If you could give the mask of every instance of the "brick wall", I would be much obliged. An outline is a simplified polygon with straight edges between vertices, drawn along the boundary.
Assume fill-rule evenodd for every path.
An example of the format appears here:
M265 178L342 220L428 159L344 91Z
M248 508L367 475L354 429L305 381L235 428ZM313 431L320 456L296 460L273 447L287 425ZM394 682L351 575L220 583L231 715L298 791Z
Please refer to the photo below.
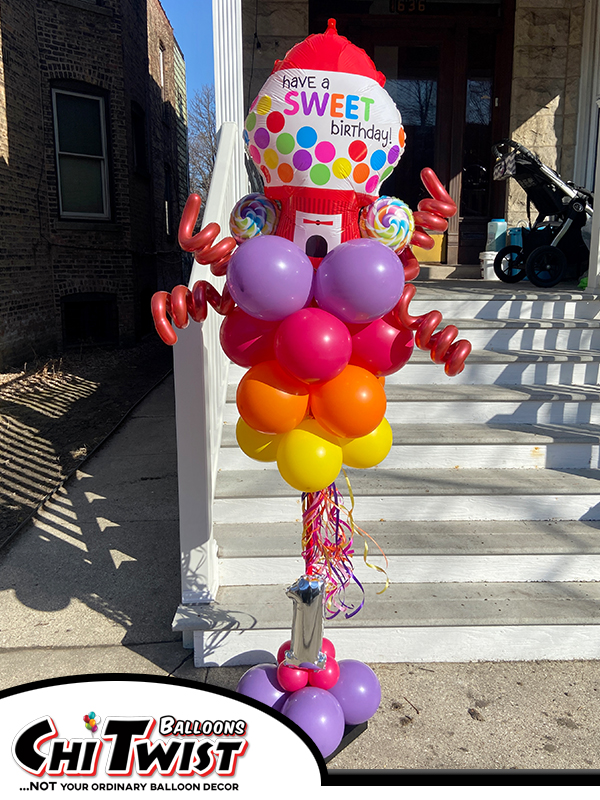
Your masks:
M156 288L170 288L181 280L181 259L175 236L164 231L165 165L178 163L175 124L169 124L174 39L158 0L103 0L102 5L75 0L4 0L1 21L5 105L0 111L0 253L3 268L0 272L0 365L18 363L62 345L61 300L80 293L107 294L117 298L120 344L127 345L150 329L149 297ZM52 105L52 87L102 94L105 99L109 162L111 218L107 221L78 220L60 217ZM147 152L142 169L134 166L133 106L142 112ZM165 103L157 85L154 41L160 36L165 46L167 83ZM172 218L178 220L177 178L175 169Z

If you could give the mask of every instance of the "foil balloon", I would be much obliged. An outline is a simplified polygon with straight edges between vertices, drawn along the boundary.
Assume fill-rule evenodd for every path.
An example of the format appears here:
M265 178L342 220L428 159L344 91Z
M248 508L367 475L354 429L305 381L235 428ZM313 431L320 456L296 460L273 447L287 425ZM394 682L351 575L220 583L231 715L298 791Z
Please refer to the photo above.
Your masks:
M315 667L321 669L325 667L326 656L321 650L323 631L324 580L317 576L304 575L287 589L286 594L293 602L292 634L290 648L285 655L284 665Z

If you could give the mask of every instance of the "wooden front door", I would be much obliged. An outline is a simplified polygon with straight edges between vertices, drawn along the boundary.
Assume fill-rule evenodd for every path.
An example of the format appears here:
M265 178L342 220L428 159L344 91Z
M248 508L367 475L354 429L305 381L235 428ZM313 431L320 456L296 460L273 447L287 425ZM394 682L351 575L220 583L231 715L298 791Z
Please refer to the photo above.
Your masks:
M505 186L492 181L492 143L508 134L511 60L512 28L493 3L474 7L469 4L426 4L426 0L391 0L389 7L397 13L337 14L337 31L366 51L387 79L385 87L395 101L401 113L407 136L406 152L394 172L382 186L380 192L401 198L413 209L427 194L420 180L420 170L426 166L432 166L457 204L460 213L450 221L443 258L447 264L477 264L485 246L487 223L492 217L503 216ZM311 15L311 33L325 30L325 14L316 9ZM339 9L352 7L351 3L333 3ZM433 13L441 8L445 14Z

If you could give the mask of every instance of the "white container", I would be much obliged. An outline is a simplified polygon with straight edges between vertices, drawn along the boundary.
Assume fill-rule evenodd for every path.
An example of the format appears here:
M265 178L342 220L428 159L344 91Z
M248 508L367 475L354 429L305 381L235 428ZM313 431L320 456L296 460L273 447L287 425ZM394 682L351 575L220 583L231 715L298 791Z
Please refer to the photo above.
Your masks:
M479 254L481 273L481 277L485 280L492 280L497 281L499 280L494 270L494 261L497 253L493 251L486 251Z
M497 252L506 246L506 241L507 223L505 219L492 219L487 226L487 233L486 252L493 251Z

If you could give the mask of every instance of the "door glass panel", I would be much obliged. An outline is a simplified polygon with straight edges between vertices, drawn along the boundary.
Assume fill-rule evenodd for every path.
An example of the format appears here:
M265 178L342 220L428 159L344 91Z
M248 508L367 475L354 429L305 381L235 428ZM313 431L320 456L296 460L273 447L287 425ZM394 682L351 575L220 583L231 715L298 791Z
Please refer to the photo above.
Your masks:
M374 60L378 69L387 76L385 88L395 102L401 114L406 134L406 152L392 174L381 186L380 193L400 198L415 210L420 199L428 196L420 178L422 167L433 167L435 163L435 149L440 48L436 46L412 46L386 47L374 46Z
M492 144L491 131L493 91L494 37L480 30L472 30L469 36L467 62L466 93L462 185L460 214L464 217L489 217L490 188L492 160L491 149Z

